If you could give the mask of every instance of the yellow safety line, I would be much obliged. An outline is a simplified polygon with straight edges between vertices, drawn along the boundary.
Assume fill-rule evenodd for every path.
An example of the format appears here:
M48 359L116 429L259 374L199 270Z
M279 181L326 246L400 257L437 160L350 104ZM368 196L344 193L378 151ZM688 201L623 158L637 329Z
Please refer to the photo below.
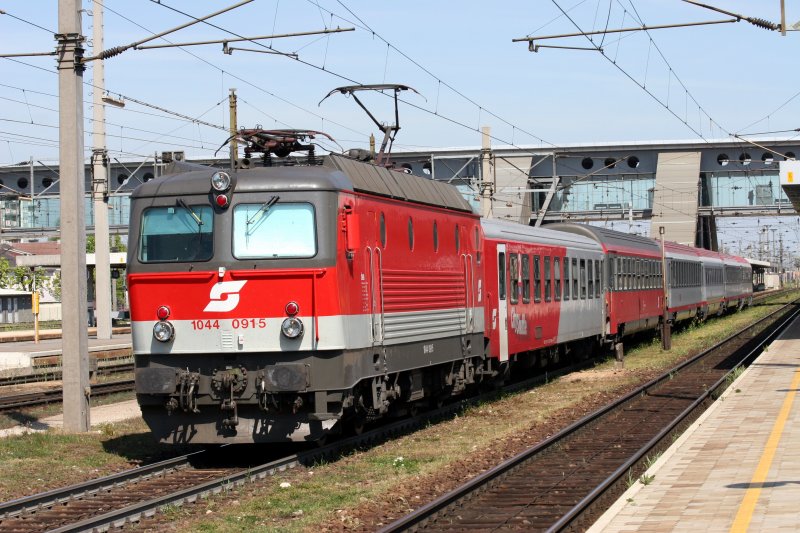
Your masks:
M761 491L761 485L765 483L774 457L796 394L796 390L800 385L800 370L797 370L793 379L766 445L763 453L750 483L751 487L746 492L730 531L738 533L747 531Z

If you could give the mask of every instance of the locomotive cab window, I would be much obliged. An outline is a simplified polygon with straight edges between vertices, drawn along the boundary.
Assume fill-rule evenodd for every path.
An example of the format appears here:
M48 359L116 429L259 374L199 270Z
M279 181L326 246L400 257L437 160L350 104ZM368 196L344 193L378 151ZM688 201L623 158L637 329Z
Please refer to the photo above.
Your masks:
M173 262L206 261L213 257L213 211L210 205L188 205L180 199L174 206L152 207L145 210L142 215L139 249L139 260L144 263L159 262Z
M233 209L233 256L239 259L309 258L315 256L317 252L315 211L313 205L306 203L275 203L270 200L262 204L238 204Z

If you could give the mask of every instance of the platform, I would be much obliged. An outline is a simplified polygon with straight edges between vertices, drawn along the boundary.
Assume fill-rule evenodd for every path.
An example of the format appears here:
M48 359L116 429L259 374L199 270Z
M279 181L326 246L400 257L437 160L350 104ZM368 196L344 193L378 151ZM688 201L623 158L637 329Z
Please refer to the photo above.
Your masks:
M639 479L588 531L596 532L735 531L797 531L800 527L798 504L800 500L800 399L795 399L800 386L800 319L797 319L726 391L649 469L647 475L652 477L646 486Z
M0 333L0 375L32 373L38 366L59 366L58 361L62 353L62 341L59 335L53 338L42 338L38 344L31 341L19 341L3 342L4 338L23 338L19 332L11 332L7 333ZM98 339L92 336L88 338L89 352L97 357L102 357L131 349L131 333L114 333L111 339Z

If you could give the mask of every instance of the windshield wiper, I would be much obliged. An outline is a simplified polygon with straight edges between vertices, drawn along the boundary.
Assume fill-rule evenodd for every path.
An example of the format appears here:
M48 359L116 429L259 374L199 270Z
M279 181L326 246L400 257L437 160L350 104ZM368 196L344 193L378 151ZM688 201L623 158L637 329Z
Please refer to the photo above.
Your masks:
M246 225L250 225L255 219L258 215L262 213L266 213L274 204L278 202L279 196L276 195L271 197L261 205L259 209L246 221Z
M183 199L177 199L177 203L183 208L189 212L196 222L198 226L198 228L204 224L200 217L187 205Z

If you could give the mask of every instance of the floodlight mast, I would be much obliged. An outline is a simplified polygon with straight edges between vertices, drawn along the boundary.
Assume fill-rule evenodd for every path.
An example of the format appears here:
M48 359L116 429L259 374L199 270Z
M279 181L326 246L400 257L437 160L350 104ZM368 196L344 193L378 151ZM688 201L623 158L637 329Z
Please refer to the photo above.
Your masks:
M376 164L380 166L384 166L388 163L393 143L397 133L400 129L398 102L398 95L400 91L410 90L417 94L421 94L410 86L399 84L368 84L366 85L345 86L334 89L323 98L320 103L335 93L345 94L353 97L356 102L367 114L376 125L384 134L380 149L376 159ZM393 125L387 124L382 124L369 110L356 95L356 92L363 91L376 91L381 92L386 90L392 90L393 94L395 117L395 122Z

